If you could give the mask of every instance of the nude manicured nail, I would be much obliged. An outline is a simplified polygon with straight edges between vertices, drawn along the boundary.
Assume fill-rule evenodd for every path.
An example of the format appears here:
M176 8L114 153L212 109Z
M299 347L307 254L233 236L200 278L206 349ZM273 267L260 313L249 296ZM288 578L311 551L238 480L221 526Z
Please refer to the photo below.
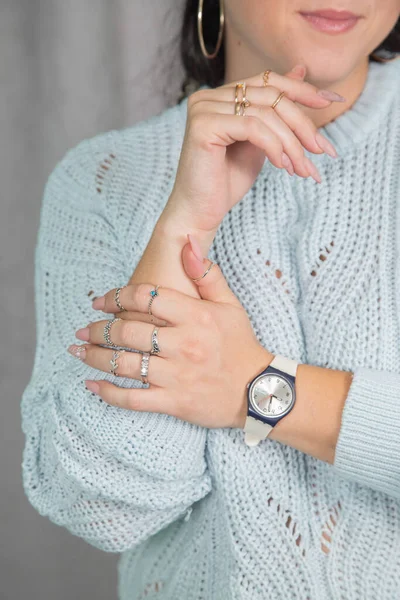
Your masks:
M89 339L90 331L88 327L85 328L80 329L74 334L76 335L74 336L83 341L89 341Z
M90 391L96 394L98 394L100 389L100 387L98 383L94 381L86 380L85 383L86 388Z
M203 262L203 258L201 249L199 244L192 234L187 234L187 237L189 241L192 251L196 258L201 262Z
M92 308L96 310L100 310L104 308L105 306L105 298L106 297L102 296L97 298L92 302Z
M316 167L308 157L305 157L304 160L305 164L309 170L311 176L319 183L321 183L321 177Z
M333 145L323 136L318 132L315 137L317 143L320 147L325 152L329 155L335 158L338 156L336 151Z
M300 76L300 77L304 77L306 70L306 69L305 65L301 64L297 64L292 68L292 72L294 72Z
M85 346L81 346L73 344L68 348L68 352L77 358L83 361L86 357L86 351Z
M332 101L338 101L342 102L346 101L346 98L336 93L329 90L319 90L318 89L317 94L326 99Z
M285 168L291 176L294 174L294 167L292 162L287 154L283 152L282 155L282 163Z

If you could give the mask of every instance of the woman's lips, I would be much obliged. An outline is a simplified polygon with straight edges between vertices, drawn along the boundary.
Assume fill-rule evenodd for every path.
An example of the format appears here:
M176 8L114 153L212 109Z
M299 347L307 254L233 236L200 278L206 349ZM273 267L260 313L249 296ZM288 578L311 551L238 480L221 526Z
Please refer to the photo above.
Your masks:
M338 11L333 18L329 17L325 15L316 13L301 13L299 14L316 29L326 33L334 33L332 34L347 32L355 26L360 18L356 15L349 17L346 15L344 19Z

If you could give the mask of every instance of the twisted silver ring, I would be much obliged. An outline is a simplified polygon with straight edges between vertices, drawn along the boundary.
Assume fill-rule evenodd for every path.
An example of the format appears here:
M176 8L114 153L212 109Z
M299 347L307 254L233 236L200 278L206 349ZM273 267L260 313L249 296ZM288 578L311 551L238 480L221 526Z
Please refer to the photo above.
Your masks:
M151 297L148 304L148 314L152 315L151 308L152 303L155 297L159 295L158 291L157 291L160 286L158 285L156 285L155 289L154 289L149 292Z
M152 349L151 347L150 354L156 354L160 353L160 349L158 341L157 333L159 328L158 327L154 327L152 334L151 341Z
M117 321L123 320L122 319L115 317L114 318L108 321L107 322L104 328L104 333L103 335L105 340L108 345L115 347L117 347L117 345L113 343L110 337L110 330L112 325Z
M116 370L118 367L117 360L119 357L121 353L125 352L125 350L117 350L113 352L113 354L112 358L110 361L111 367L110 371L113 375L118 377L119 375L116 371Z
M144 352L142 353L141 366L141 379L142 383L147 384L148 382L147 378L150 354L149 352Z
M121 288L122 287L117 288L115 292L114 299L118 308L122 311L126 311L126 310L122 305L120 302L119 297L120 291L126 287L128 286L124 286Z

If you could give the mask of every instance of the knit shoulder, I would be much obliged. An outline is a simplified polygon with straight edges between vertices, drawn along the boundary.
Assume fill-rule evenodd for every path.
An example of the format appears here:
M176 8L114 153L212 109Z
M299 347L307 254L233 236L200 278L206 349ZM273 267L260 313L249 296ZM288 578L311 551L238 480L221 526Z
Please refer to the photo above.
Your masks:
M66 152L57 165L57 176L67 177L70 182L89 192L89 196L94 196L100 199L116 186L125 187L130 178L135 178L144 190L147 185L156 183L155 178L162 178L166 170L176 166L183 138L186 109L186 103L182 102L166 109L159 113L137 122L133 125L119 130L115 129L100 133L80 141Z
M143 252L173 188L183 138L186 119L186 102L167 108L159 113L123 129L113 129L82 140L66 151L51 172L46 183L42 200L38 244L53 252L55 244L77 245L78 253L81 241L77 238L77 231L84 227L94 237L105 234L104 226L107 231L107 239L113 238L124 257L124 263L131 272L131 266ZM66 221L80 224L67 234L65 230ZM50 230L56 228L60 235L54 236Z
M131 226L132 218L138 231L146 220L154 221L161 212L172 190L183 139L186 117L186 102L181 102L157 114L137 122L129 127L102 132L80 141L63 155L51 173L47 182L43 203L45 208L46 202L61 201L68 204L72 210L100 212L112 221L118 218L118 230L123 230Z

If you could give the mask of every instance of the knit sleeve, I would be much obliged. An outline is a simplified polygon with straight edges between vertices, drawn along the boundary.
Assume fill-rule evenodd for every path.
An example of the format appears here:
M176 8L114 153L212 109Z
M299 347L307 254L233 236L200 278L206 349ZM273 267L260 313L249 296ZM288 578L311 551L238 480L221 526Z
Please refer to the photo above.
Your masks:
M400 373L387 372L363 367L355 368L353 377L342 413L342 419L334 459L334 468L338 474L393 497L400 499Z
M142 387L141 381L117 377L89 366L67 353L68 345L76 342L75 331L98 318L98 312L91 308L91 298L126 283L127 267L121 263L123 239L108 204L95 191L94 179L88 171L91 167L85 140L68 152L50 174L44 191L35 256L36 347L32 374L21 400L22 429L25 436L22 466L23 486L29 501L38 512L98 548L110 552L121 552L135 546L185 514L193 503L211 492L211 481L205 458L206 430L168 415L132 411L109 405L85 388L84 379L104 379L125 387ZM141 251L134 259L139 262ZM127 271L133 272L135 263Z

